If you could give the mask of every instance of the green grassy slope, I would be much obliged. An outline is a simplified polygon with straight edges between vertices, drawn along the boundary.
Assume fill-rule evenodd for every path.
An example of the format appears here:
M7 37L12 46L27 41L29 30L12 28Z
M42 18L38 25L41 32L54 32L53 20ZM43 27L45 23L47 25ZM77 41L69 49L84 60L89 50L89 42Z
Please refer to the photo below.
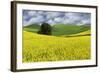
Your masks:
M24 26L24 28L23 29L30 32L34 32L37 33L40 28L40 25L36 24L31 24L33 25Z
M59 25L54 25L53 28L53 35L58 35L56 36L63 35L68 35L75 34L85 31L90 30L90 27L88 26L84 26L70 25L58 24Z
M89 30L90 30L90 26L86 26L82 25L83 26L71 25L57 24L53 26L52 27L52 35L58 36L65 35L70 35L75 34ZM40 26L36 24L32 24L34 25L30 25L23 28L25 29L23 30L31 32L36 33L39 31L40 27Z

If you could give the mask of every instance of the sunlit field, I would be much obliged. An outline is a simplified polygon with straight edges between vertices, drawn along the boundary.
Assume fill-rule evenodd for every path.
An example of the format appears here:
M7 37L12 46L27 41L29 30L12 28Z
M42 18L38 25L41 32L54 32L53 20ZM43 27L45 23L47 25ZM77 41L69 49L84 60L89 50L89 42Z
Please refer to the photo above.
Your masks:
M58 61L73 60L81 60L90 59L90 49L91 51L90 47L91 49L90 45L91 46L90 42L91 38L90 40L90 31L86 31L81 33L79 33L76 35L70 35L70 37L65 35L63 35L59 37L60 36L44 35L38 34L36 33L23 30L23 60L22 58L23 62L40 62L44 61L42 62L47 61ZM89 35L85 35L85 34L89 34ZM79 36L80 35L82 36Z
M23 31L22 30L23 34L22 36L23 40L23 52L22 56L23 56L22 60L24 63L37 62L42 62L63 61L82 60L86 60L91 59L91 13L83 12L79 12L61 11L56 11L49 10L51 11L35 10L23 10L22 15L23 15L22 19Z

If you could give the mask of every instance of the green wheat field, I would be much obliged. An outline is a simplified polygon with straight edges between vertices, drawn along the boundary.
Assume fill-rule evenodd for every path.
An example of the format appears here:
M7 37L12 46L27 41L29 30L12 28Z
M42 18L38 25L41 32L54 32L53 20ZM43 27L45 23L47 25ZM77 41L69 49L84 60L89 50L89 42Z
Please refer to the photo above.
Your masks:
M91 31L90 26L82 25L79 26L75 25L67 25L61 24L53 25L52 28L53 28L52 31L52 35L49 35L37 34L38 30L40 27L40 26L36 24L37 25L33 24L35 25L24 26L23 29L23 56L22 61L25 62L38 62L53 61L57 61L74 60L83 60L90 59L91 55L90 56L91 46L90 48L91 44Z

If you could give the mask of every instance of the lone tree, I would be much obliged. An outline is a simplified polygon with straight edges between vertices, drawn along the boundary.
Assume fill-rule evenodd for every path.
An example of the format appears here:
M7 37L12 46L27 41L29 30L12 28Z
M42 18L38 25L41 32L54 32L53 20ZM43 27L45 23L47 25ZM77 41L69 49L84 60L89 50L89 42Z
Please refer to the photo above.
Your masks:
M40 27L40 30L37 32L40 34L51 35L52 33L52 27L47 23L42 23Z

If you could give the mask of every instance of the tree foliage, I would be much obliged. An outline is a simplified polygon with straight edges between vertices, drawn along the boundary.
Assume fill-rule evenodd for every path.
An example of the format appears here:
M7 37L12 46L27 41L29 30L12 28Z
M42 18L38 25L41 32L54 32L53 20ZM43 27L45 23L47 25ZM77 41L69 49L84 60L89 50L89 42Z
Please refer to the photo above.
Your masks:
M46 23L42 23L40 27L40 30L37 32L40 34L51 35L52 33L52 26L51 28L50 24Z

